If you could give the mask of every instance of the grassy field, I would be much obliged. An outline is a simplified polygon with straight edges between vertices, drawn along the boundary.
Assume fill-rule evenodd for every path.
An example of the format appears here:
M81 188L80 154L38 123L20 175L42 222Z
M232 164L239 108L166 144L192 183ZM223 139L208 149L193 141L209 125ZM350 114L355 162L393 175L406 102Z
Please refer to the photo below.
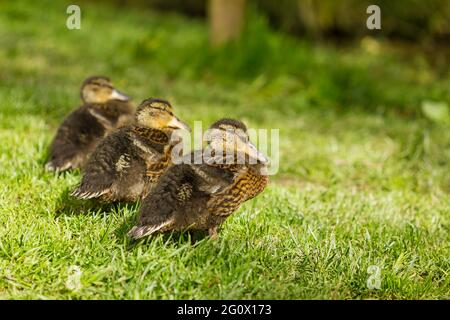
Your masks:
M69 30L65 28L67 2L46 1L8 1L0 4L0 298L5 299L240 299L259 298L290 299L450 299L450 134L448 118L425 116L421 108L427 100L450 105L448 61L436 59L433 66L418 52L392 49L387 42L368 38L347 48L311 44L271 32L261 18L253 15L241 43L210 51L207 45L207 29L204 22L140 9L109 7L82 2L82 30ZM180 117L192 125L195 120L203 120L205 127L222 116L239 118L254 128L280 128L280 170L264 193L246 204L223 225L219 240L201 239L195 242L186 234L161 235L138 243L131 242L125 235L135 220L139 205L98 206L94 203L82 204L67 196L80 179L79 171L55 176L43 171L47 148L58 125L65 115L79 104L79 87L83 79L94 74L109 75L119 88L133 96L137 103L150 96L167 97L173 104ZM370 266L380 267L380 289L369 288L374 275ZM78 275L82 286L73 286Z

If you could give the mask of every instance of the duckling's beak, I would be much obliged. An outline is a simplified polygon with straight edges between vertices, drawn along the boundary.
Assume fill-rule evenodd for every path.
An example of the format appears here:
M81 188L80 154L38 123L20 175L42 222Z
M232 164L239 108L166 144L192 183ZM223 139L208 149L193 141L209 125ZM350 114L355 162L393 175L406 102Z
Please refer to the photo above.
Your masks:
M250 157L254 159L257 159L258 162L264 164L268 164L269 162L268 158L262 153L258 150L254 144L249 141L245 142L244 145L245 150L244 152Z
M111 94L111 100L113 100L128 101L132 99L128 96L115 89L114 89Z
M168 128L175 129L180 129L185 130L190 132L191 130L191 128L185 123L176 117L174 115L171 120L167 125Z

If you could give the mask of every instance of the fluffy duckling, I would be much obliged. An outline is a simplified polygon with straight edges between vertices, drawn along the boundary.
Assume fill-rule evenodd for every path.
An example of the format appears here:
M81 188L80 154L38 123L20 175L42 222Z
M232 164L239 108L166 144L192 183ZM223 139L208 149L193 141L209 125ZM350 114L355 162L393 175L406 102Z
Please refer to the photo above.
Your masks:
M171 142L171 134L177 129L190 130L189 126L180 120L173 114L172 107L169 102L159 99L148 99L143 101L136 111L135 123L124 127L107 136L98 146L92 154L84 170L80 186L72 192L73 196L82 199L97 198L105 202L124 201L136 201L147 192L171 163L171 153L173 146Z
M257 150L249 140L246 127L242 122L231 119L222 119L213 124L210 128L209 143L207 148L192 153L187 163L173 165L162 175L154 189L143 199L138 224L129 231L129 236L136 239L158 232L192 230L208 230L210 236L215 237L222 222L237 209L241 204L262 192L268 183L267 169L268 159ZM193 159L203 159L202 163Z
M108 78L104 77L90 77L83 82L81 90L81 97L84 103L83 105L71 113L64 121L59 128L50 147L50 158L44 167L48 171L62 171L80 167L84 165L88 157L102 139L109 133L121 126L131 123L134 119L134 107L128 102L130 98L124 94L115 89Z

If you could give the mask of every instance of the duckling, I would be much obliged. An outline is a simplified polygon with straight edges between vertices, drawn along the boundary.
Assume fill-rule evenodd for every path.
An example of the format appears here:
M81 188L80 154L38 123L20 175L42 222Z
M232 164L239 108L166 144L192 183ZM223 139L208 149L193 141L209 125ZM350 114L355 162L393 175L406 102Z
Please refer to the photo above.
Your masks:
M132 228L128 234L131 238L137 239L158 232L193 230L208 230L209 234L213 238L217 237L218 228L225 219L238 209L242 203L256 196L263 191L268 183L267 169L268 161L266 157L256 149L249 139L246 126L241 121L230 119L222 119L213 124L210 128L209 143L207 149L195 151L189 155L190 159L181 164L174 164L161 176L156 186L143 200L137 225ZM202 164L194 159L203 160Z
M57 131L50 148L50 158L44 167L48 171L57 171L59 172L80 167L84 165L88 157L102 139L109 133L117 128L130 123L134 120L134 107L128 102L130 98L117 90L113 86L109 78L96 76L85 79L81 88L81 98L84 103L83 105L68 115Z
M190 130L189 126L177 118L173 113L171 104L166 100L150 98L143 101L137 109L135 116L135 123L124 127L107 136L98 146L92 154L84 170L82 180L78 188L73 191L71 195L81 199L97 198L102 201L107 202L121 201L128 202L136 201L147 192L171 163L171 153L173 146L171 140L173 132L177 129Z

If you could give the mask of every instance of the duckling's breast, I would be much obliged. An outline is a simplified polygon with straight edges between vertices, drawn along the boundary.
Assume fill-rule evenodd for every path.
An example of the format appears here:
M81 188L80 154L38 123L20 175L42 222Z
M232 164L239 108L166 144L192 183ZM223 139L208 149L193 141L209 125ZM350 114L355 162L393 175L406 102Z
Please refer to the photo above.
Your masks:
M263 191L268 183L268 177L263 175L257 174L251 170L246 170L244 174L240 175L235 181L232 186L222 193L212 197L208 204L211 214L219 216L227 216L231 214L236 210L237 210L242 203L254 197Z

